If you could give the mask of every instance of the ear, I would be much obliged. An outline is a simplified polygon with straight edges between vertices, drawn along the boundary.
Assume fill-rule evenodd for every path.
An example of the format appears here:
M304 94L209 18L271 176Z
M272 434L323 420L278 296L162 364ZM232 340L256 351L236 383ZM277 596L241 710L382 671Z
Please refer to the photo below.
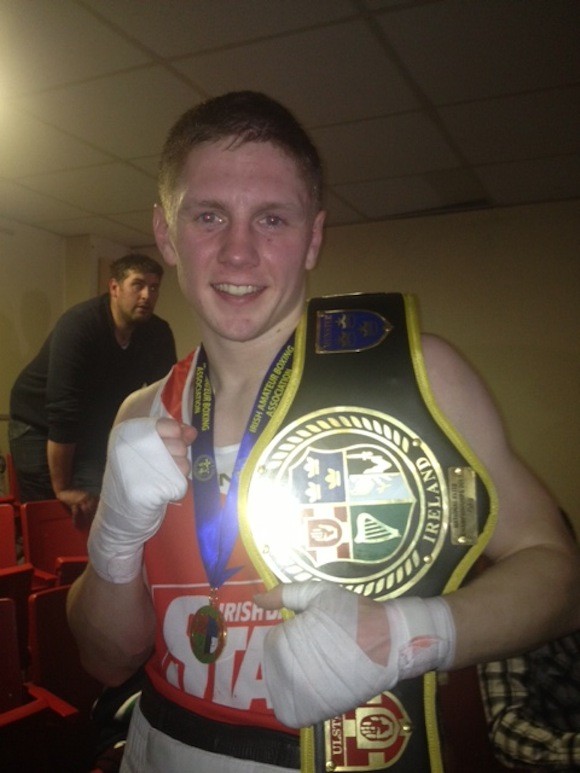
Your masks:
M177 254L171 237L169 225L164 211L161 205L155 203L153 213L153 228L156 241L159 250L165 262L170 266L175 266L177 262Z
M117 295L117 291L119 287L119 284L117 280L113 278L110 278L108 283L109 293L111 297L116 297Z
M311 239L306 258L305 265L306 270L311 270L317 265L319 253L322 243L324 231L324 224L326 216L326 212L324 210L320 210L317 214L313 222Z

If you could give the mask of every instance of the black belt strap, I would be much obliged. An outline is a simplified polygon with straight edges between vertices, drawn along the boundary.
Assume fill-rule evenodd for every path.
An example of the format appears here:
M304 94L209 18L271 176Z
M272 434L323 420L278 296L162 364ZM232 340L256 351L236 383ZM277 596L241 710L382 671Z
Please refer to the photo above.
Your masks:
M293 735L268 729L247 726L233 725L217 722L193 713L179 706L158 693L147 679L140 700L140 708L147 721L155 728L175 739L188 745L218 754L282 767L300 769L299 738Z

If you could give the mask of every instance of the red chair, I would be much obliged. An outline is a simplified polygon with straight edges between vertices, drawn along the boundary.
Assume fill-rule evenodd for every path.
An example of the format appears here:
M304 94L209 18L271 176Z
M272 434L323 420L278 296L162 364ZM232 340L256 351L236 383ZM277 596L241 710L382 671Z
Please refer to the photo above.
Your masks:
M76 642L68 624L66 612L66 602L69 586L57 586L31 594L28 604L29 618L30 678L33 683L46 689L77 708L85 717L89 716L92 705L103 689L102 685L85 671L82 667Z
M3 568L16 565L17 561L16 550L16 534L15 513L13 503L4 503L0 505L0 568Z
M9 598L15 603L16 627L18 636L19 654L20 661L24 667L28 665L28 598L30 594L34 569L31 564L23 564L0 569L0 598Z
M0 598L0 716L5 712L15 709L24 703L24 688L20 668L19 644L17 632L15 604L14 600L10 598Z
M68 557L57 557L55 571L57 578L56 586L67 585L71 585L84 571L88 563L88 556Z
M58 582L57 569L57 559L71 560L75 563L87 561L87 532L81 532L74 527L70 513L59 500L45 500L24 503L21 507L21 516L24 552L25 559L35 567L33 590L53 586Z
M6 466L8 489L9 495L13 497L14 501L19 504L21 501L21 496L20 489L12 457L10 453L7 453L5 457L6 459Z
M20 489L14 465L11 454L7 453L5 456L6 468L5 480L7 485L7 492L0 497L0 502L4 503L6 502L13 503L17 509L20 505Z
M82 762L78 739L79 733L78 712L76 708L44 688L22 679L21 663L18 654L19 647L14 600L0 597L0 761L2 771L20 771L24 773L52 773L57 770L63 773L89 769Z

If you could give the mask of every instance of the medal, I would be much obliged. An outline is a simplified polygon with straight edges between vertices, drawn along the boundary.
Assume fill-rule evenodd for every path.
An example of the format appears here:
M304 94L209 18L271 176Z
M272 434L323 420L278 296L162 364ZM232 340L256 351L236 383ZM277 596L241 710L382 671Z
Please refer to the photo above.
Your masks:
M227 567L238 536L238 515L237 511L238 485L240 473L257 439L269 422L283 394L290 375L294 346L292 339L282 347L265 377L259 391L245 432L241 441L227 495L224 502L220 493L213 443L213 420L214 400L208 373L208 364L205 352L201 347L196 365L194 383L192 424L199 432L192 449L192 481L195 510L195 525L200 552L210 587L209 602L188 617L187 633L192 651L197 660L205 664L215 663L225 648L227 636L227 626L218 604L218 589L242 567Z
M209 603L200 608L196 613L189 615L188 634L193 655L201 662L207 664L214 663L220 656L225 646L227 635L227 629L226 624L217 604L217 589L213 589L209 599Z

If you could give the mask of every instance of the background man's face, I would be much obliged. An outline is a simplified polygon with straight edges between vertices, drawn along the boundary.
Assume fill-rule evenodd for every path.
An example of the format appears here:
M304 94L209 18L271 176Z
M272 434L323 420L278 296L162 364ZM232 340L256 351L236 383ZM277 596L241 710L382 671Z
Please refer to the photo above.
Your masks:
M113 305L121 319L128 323L137 323L147 321L153 314L159 295L161 278L155 274L151 273L146 274L136 271L130 271L120 283L113 279L110 283L110 293Z

